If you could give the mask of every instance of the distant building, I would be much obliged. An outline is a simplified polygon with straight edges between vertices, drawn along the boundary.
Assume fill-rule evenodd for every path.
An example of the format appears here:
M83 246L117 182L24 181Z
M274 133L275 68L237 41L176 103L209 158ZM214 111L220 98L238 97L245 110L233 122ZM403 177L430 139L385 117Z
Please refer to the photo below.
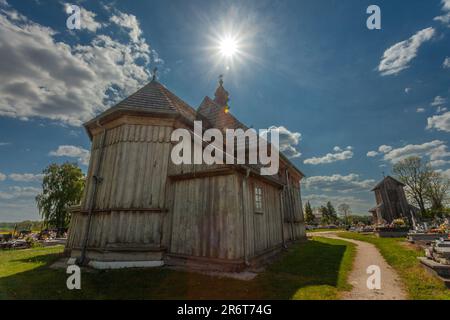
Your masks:
M407 221L412 222L412 218L417 210L418 209L408 203L404 190L404 184L388 175L371 190L375 192L375 196L377 205L368 211L373 214L373 220L375 224L385 222L390 223L395 219L404 218L406 223Z
M313 211L314 219L314 223L319 225L321 224L322 218L323 216L321 211L320 208L314 208Z

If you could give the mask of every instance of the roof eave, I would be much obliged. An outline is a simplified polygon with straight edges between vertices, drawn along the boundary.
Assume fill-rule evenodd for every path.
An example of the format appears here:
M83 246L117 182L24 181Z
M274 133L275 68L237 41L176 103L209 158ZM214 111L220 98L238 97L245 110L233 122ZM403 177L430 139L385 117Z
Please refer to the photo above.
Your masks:
M152 115L162 117L178 118L182 121L192 126L193 121L185 117L176 111L151 109L144 107L133 107L115 106L108 109L91 120L88 121L83 124L84 128L92 141L92 135L89 129L94 125L101 127L105 123L117 118L123 115L129 114L133 115Z

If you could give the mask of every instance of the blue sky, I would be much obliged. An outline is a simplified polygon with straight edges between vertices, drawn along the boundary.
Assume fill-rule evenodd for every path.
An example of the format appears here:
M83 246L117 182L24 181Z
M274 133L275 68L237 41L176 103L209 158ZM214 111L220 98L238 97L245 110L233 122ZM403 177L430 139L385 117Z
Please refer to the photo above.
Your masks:
M256 128L283 127L283 146L293 161L307 176L303 184L302 197L316 206L329 200L336 204L348 202L355 213L365 213L375 202L370 188L384 173L389 174L393 163L409 155L419 155L450 176L450 153L448 149L450 126L450 112L446 110L450 96L450 1L364 1L360 0L328 1L75 1L82 9L81 30L69 30L66 26L65 2L37 0L33 1L0 0L0 222L39 218L33 199L39 189L42 169L52 162L77 161L85 171L91 145L81 124L147 82L155 65L159 70L159 80L193 107L197 107L205 95L213 96L219 74L224 73L226 89L230 92L230 111L245 123ZM239 53L231 62L218 54L217 41L228 33L239 38ZM375 3L381 8L381 30L368 30L366 8Z

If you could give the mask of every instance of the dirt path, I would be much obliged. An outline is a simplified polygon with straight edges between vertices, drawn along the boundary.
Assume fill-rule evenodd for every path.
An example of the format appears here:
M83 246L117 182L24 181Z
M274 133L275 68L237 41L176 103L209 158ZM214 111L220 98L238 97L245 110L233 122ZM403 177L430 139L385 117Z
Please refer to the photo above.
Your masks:
M342 300L404 300L408 298L399 277L395 270L388 264L374 245L366 242L356 240L341 238L336 234L330 233L325 233L320 235L326 237L347 241L357 245L356 255L352 271L350 272L348 282L353 285L353 289L351 291L347 292L342 295ZM372 265L380 266L381 276L381 290L371 290L367 288L367 280L370 275L366 273L367 268Z

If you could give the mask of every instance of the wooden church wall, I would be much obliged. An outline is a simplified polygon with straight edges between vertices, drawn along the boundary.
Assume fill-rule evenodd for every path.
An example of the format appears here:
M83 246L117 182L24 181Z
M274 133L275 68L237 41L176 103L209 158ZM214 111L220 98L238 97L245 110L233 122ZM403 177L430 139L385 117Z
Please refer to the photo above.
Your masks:
M240 175L240 184L239 189L242 190L242 184L245 190L242 194L243 200L243 211L245 215L246 223L246 246L247 254L249 258L256 256L268 250L281 246L283 241L282 232L282 225L280 195L280 190L276 187L263 181L263 180L251 177L247 179ZM257 212L255 208L254 190L256 186L262 187L263 211Z
M103 153L103 159L99 175L103 180L98 187L95 209L116 208L164 208L165 197L164 192L171 146L170 139L172 128L164 126L123 125L107 131ZM91 167L94 168L100 154L101 134L94 136L91 155ZM86 200L90 200L92 189L92 183L88 183L86 194ZM83 209L87 209L90 201L84 201ZM92 179L92 171L87 178Z
M304 224L303 206L301 200L301 192L299 187L291 185L290 187L285 187L282 194L283 204L284 230L285 238L288 240L297 240L306 236L306 232Z
M240 213L240 203L236 193L237 181L235 174L178 180L173 182L173 208L171 226L172 226L169 252L174 254L223 259L237 259L243 256L242 239L242 221Z
M98 186L92 219L88 246L101 247L111 243L138 243L159 245L161 241L163 219L167 212L165 204L165 188L168 166L169 153L171 148L170 135L173 129L169 126L123 124L107 131L105 138L101 165L99 175L103 180ZM101 132L93 137L90 162L85 191L81 206L81 211L73 213L70 229L78 232L69 232L68 247L80 247L84 238L85 227L89 205L93 190L93 172L101 153Z

